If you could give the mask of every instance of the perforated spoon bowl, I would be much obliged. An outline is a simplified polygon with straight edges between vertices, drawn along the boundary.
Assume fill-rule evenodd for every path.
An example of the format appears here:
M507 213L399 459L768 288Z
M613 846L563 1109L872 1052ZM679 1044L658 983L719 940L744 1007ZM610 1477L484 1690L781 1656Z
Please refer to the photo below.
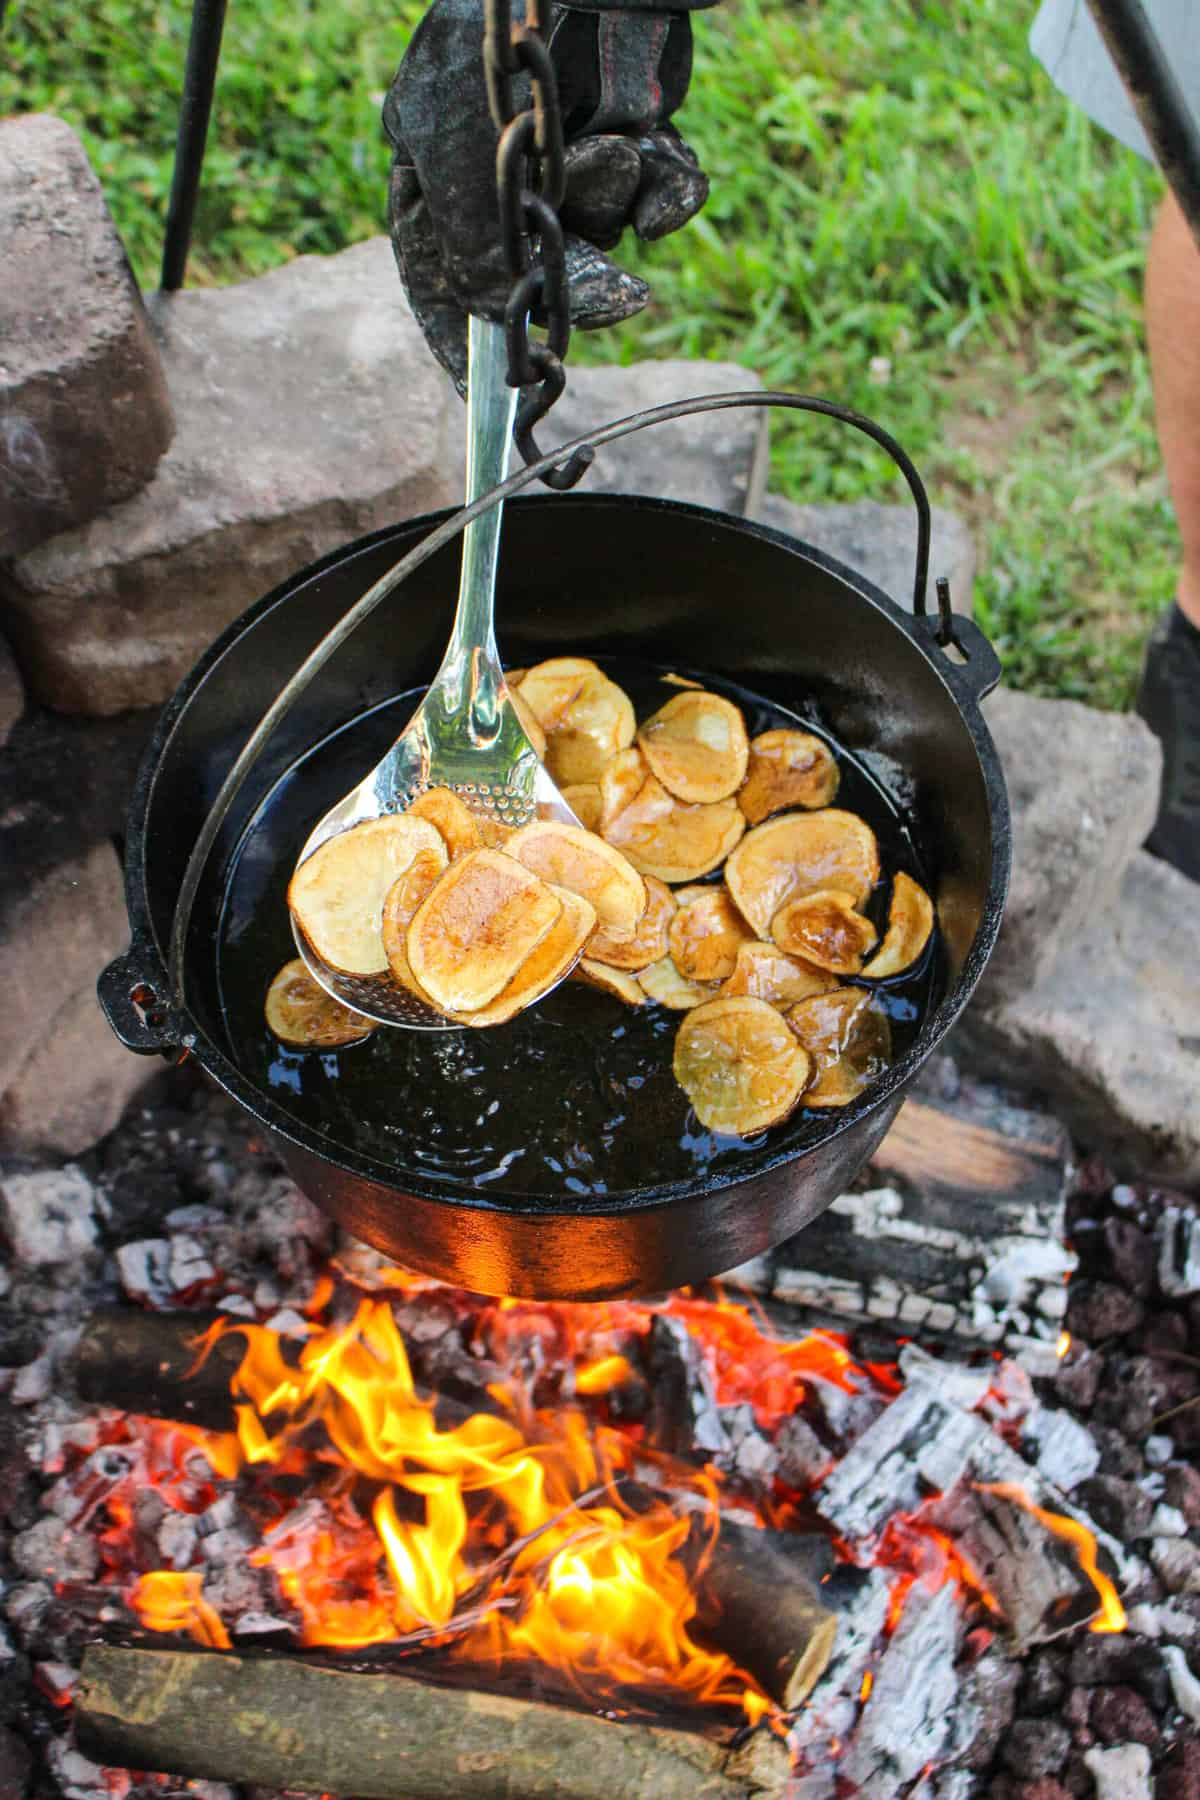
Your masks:
M297 868L330 838L368 820L404 811L421 792L434 787L449 787L476 814L516 828L537 817L580 823L540 760L510 700L497 654L494 633L494 595L503 507L500 503L465 528L457 612L444 659L420 706L388 752L361 782L322 817L302 848ZM505 481L518 393L505 383L506 351L503 329L474 317L470 318L466 487L468 504ZM335 998L380 1023L414 1030L462 1030L394 981L388 972L353 976L332 967L318 955L293 916L293 933L300 954L314 978Z

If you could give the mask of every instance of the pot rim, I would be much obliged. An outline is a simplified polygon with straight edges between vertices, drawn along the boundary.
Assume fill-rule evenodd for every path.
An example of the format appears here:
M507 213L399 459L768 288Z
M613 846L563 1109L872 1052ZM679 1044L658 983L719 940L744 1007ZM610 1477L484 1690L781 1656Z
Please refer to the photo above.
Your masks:
M408 1196L488 1214L533 1217L616 1216L668 1207L769 1176L849 1130L896 1098L949 1032L973 994L997 939L1011 871L1011 824L1008 798L999 758L978 704L996 683L998 665L987 639L970 619L954 615L954 638L965 660L957 663L937 643L937 616L919 616L902 607L865 576L804 541L766 525L693 503L640 494L577 494L520 496L507 504L518 511L566 503L601 512L636 505L639 510L679 515L761 540L839 578L902 631L939 680L972 741L983 780L991 834L991 867L979 925L955 982L928 1017L912 1047L872 1084L865 1098L838 1112L814 1143L748 1152L745 1166L700 1177L593 1196L524 1193L482 1194L461 1179L397 1170L386 1162L338 1143L296 1118L253 1082L189 1011L170 1017L171 1041L186 1040L188 1050L217 1084L265 1127L303 1151L355 1178L368 1180L402 1199ZM165 706L142 758L128 809L124 887L133 943L131 960L155 994L167 992L167 959L156 933L146 887L146 829L160 765L177 724L214 666L257 622L320 575L381 544L425 535L459 509L450 507L390 525L341 546L294 573L236 617L197 660ZM971 653L985 666L982 675L970 669Z

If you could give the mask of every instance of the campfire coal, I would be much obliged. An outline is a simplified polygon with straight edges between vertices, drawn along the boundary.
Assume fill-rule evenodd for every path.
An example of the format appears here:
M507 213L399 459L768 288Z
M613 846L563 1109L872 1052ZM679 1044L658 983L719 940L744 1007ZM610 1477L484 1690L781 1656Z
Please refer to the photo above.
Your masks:
M487 1300L414 1277L331 1232L234 1112L178 1073L92 1157L64 1171L15 1166L0 1174L10 1267L0 1305L0 1508L5 1555L0 1673L0 1790L79 1797L190 1793L230 1800L235 1785L404 1797L443 1794L672 1795L1061 1800L1063 1795L1188 1796L1196 1792L1200 1683L1200 1476L1197 1472L1195 1214L1180 1197L1113 1185L1092 1163L1070 1177L1065 1139L1033 1114L1004 1113L1008 1198L998 1245L987 1246L978 1203L957 1251L943 1237L961 1167L945 1161L921 1214L922 1145L910 1130L872 1173L895 1182L908 1239L954 1280L947 1328L917 1344L879 1313L880 1282L863 1265L857 1302L815 1303L832 1330L782 1302L811 1236L747 1274L761 1289L580 1306ZM921 1098L982 1140L983 1089ZM1064 1211L1067 1234L1034 1266L1020 1247ZM829 1215L860 1230L878 1186ZM1005 1290L995 1263L1029 1276Z

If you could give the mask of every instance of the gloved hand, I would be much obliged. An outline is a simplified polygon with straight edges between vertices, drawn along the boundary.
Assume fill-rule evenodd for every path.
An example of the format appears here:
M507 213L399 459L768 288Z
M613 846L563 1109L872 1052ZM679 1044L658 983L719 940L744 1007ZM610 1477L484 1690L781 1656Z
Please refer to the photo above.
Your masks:
M648 286L604 256L630 223L644 240L663 236L687 222L704 205L709 185L694 155L669 122L687 92L692 62L691 11L719 3L714 0L595 0L557 1L551 8L547 39L558 80L566 147L567 190L562 210L573 323L585 329L618 322L641 310L649 298ZM416 32L384 103L383 120L394 149L389 211L390 231L403 285L429 345L464 393L466 380L466 315L501 319L512 283L501 246L495 170L496 133L489 111L482 55L484 0L435 0ZM526 103L528 85L522 76L513 84L518 106Z

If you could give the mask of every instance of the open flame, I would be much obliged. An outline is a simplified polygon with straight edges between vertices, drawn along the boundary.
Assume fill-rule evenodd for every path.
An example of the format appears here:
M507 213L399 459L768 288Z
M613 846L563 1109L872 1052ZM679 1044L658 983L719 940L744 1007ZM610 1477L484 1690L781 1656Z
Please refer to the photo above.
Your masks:
M156 1632L185 1632L206 1648L229 1648L229 1631L205 1596L201 1568L147 1569L135 1542L138 1484L152 1484L175 1511L202 1515L233 1480L258 1532L247 1560L269 1571L296 1640L310 1648L425 1647L472 1664L539 1666L589 1704L656 1697L736 1710L755 1722L777 1709L752 1675L702 1640L697 1589L720 1529L721 1473L685 1464L647 1443L644 1426L622 1412L622 1396L643 1381L637 1349L661 1314L680 1322L700 1347L717 1404L748 1403L767 1434L802 1406L811 1383L892 1399L902 1388L894 1366L857 1363L836 1333L781 1339L751 1306L679 1292L663 1301L566 1305L476 1298L388 1269L352 1305L344 1268L320 1279L307 1306L307 1336L290 1337L230 1315L197 1340L197 1367L221 1338L237 1334L246 1347L231 1383L237 1429L223 1434L160 1421L137 1429L137 1468L87 1507L106 1507L105 1563L144 1627ZM483 1350L488 1411L418 1392L395 1308L430 1295L473 1322L472 1346ZM890 1633L915 1582L933 1590L949 1582L994 1614L1001 1609L954 1544L918 1512L894 1514L871 1557L892 1572ZM1095 1630L1122 1630L1125 1615L1083 1526L1037 1507L1022 1490L995 1487L1072 1543L1102 1602ZM754 1506L738 1491L739 1513L762 1524L813 1523L806 1499L778 1484Z
M1118 1633L1126 1630L1127 1618L1115 1585L1098 1565L1098 1545L1094 1534L1081 1522L1067 1515L1055 1513L1036 1504L1021 1486L1012 1482L979 1483L982 1490L1009 1500L1034 1516L1054 1535L1071 1544L1083 1570L1096 1589L1100 1610L1090 1622L1089 1629L1097 1633Z

